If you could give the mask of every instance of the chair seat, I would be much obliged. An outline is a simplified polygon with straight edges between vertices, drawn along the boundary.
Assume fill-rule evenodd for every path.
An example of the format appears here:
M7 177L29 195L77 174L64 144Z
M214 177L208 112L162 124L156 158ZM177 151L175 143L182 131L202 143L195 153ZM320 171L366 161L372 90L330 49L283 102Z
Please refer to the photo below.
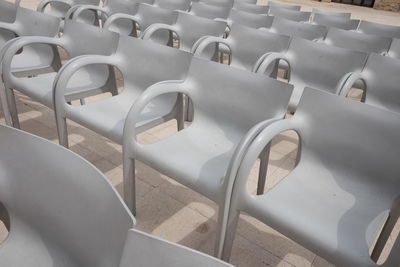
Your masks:
M317 164L304 164L298 166L286 177L266 194L252 198L247 205L249 209L247 212L284 234L288 235L296 241L315 251L325 251L325 255L319 253L323 257L333 252L338 257L354 262L354 266L375 266L368 254L369 248L383 224L388 213L386 207L379 198L371 198L372 191L370 185L361 185L357 190L357 195L349 193L346 188L351 188L353 181L344 179L338 179L338 174L345 177L347 173L335 174ZM353 174L348 173L349 178Z
M222 196L220 192L229 163L234 151L234 143L227 140L227 138L223 133L215 131L209 131L205 132L197 126L191 126L179 132L154 144L146 144L141 150L140 155L137 159L150 166L156 166L161 173L173 178L180 183L199 192L214 201L220 200L217 198ZM174 150L174 154L169 152Z
M133 94L121 94L107 99L81 106L75 106L72 108L68 109L68 118L79 123L119 144L122 144L123 134L123 130L126 118L136 98ZM165 95L149 104L142 113L140 121L137 126L138 127L150 128L166 120L171 111L176 100L176 94L171 95Z
M53 53L52 49L48 46L44 45L36 45L34 46L29 46L25 47L22 53L15 56L14 57L11 64L11 68L13 72L22 72L34 70L38 70L45 69L51 67L53 59Z
M73 75L68 85L66 92L66 96L67 100L78 99L82 97L86 97L92 94L101 93L92 91L101 88L106 83L108 71L106 67L97 65L99 66L91 66L91 69L85 68L81 69ZM10 87L22 92L32 98L53 109L53 85L56 73L49 73L30 78L25 77L23 78L18 78L15 83ZM87 94L89 90L91 93Z

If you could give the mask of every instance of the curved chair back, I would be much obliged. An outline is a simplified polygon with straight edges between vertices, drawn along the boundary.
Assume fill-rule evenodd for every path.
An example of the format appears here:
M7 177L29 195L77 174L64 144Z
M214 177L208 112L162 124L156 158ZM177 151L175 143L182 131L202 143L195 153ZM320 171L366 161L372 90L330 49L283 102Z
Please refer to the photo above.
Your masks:
M161 8L153 6L146 4L139 4L138 6L138 10L136 14L136 16L141 20L138 24L139 30L142 32L146 29L151 25L155 23L161 23L170 25L176 22L178 14L178 12L168 9Z
M252 71L255 64L260 57L266 53L271 52L284 52L288 47L290 40L289 36L271 33L267 31L250 28L239 24L233 24L229 35L226 40L231 51L231 61L230 65L245 70Z
M400 60L372 53L369 57L365 66L362 72L362 76L365 81L366 85L365 103L379 107L388 110L400 113L400 79L399 75L400 69Z
M199 2L210 5L224 7L228 8L232 8L234 1L235 0L200 0Z
M72 152L51 142L24 132L4 126L0 126L0 145L1 149L0 158L1 171L0 185L0 203L4 206L9 217L9 238L0 246L0 262L5 266L52 266L57 263L66 266L97 266L102 267L118 266L122 254L127 232L134 224L134 218L116 191L104 175L91 164Z
M333 27L345 30L355 30L357 29L360 22L360 20L350 19L342 17L326 15L324 14L314 14L313 18L313 22L320 25L323 25L329 28Z
M391 46L388 53L388 56L395 58L400 59L400 39L398 39L394 38L392 41Z
M228 23L231 24L241 24L250 27L258 29L259 28L270 28L273 22L274 18L273 16L270 16L262 14L255 14L239 10L233 9L230 12L228 19Z
M0 3L0 21L10 23L14 22L16 18L16 13L19 5L14 3L11 3L7 1L1 0Z
M139 4L141 3L145 3L152 4L154 0L109 0L104 7L108 16L109 16L116 13L135 14L137 12Z
M310 87L335 94L338 94L337 87L343 76L351 72L361 71L366 61L368 55L364 53L352 50L332 46L298 38L293 38L288 48L287 57L290 63L290 77L289 82L296 86L289 106L292 111L297 105L305 87Z
M156 0L154 3L155 6L165 9L171 10L175 10L188 11L190 8L191 4L191 0Z
M271 32L287 35L293 37L297 37L309 40L320 40L324 38L328 31L327 26L306 23L302 23L285 19L279 18L276 17L274 20L270 29Z
M383 37L396 38L400 38L400 26L385 25L385 24L376 23L362 20L357 30L363 33L377 35Z
M205 18L212 19L221 18L219 19L224 19L228 18L231 7L220 6L216 6L209 4L208 4L201 2L197 2L199 3L193 2L190 11L191 14Z
M308 22L310 18L311 14L311 12L307 12L301 11L292 10L284 8L274 8L269 11L269 14L274 16L294 21L301 22Z
M300 5L292 5L278 2L270 1L269 0L268 5L270 8L270 10L274 8L284 8L292 10L300 11L301 7Z
M350 19L351 17L351 13L349 12L340 12L328 10L316 8L313 8L312 11L312 16L314 16L316 14L323 14L323 15L339 17Z
M99 6L100 2L100 0L71 0L67 2L69 3L68 4L61 2L63 1L57 2L57 1L49 3L50 9L49 15L50 14L60 18L64 18L66 14L70 8L76 5L90 5Z
M392 40L391 38L387 38L381 37L374 35L365 34L356 32L343 30L335 28L330 28L326 37L324 41L327 44L345 48L364 52L368 53L372 53L372 52L381 54L383 53L387 53L390 47Z
M253 3L241 2L235 2L233 8L239 10L251 13L258 14L263 14L267 15L269 10L269 6L252 4Z

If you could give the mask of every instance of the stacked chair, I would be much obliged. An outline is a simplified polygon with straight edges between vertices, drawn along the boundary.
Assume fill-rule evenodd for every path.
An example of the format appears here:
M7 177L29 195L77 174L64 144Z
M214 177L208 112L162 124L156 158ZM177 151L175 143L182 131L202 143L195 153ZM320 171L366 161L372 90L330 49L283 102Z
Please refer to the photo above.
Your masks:
M399 141L400 123L400 27L353 19L350 13L314 9L310 12L301 11L301 6L270 2L265 6L259 6L252 0L107 0L100 5L99 0L42 0L35 12L0 0L0 45L1 73L0 100L7 126L0 126L0 218L9 232L9 237L0 247L0 266L179 266L228 266L240 214L245 212L337 266L398 266L400 261L400 237L393 241L391 235L400 216ZM136 175L139 162L199 193L217 205L214 256L223 261L135 229L137 198ZM68 119L122 146L123 166L123 200L101 172L69 150ZM60 146L10 127L20 128L15 91L53 109ZM294 169L271 189L265 192L269 155L274 137L286 131L295 131L300 139ZM138 134L171 121L176 122L177 131L168 137L150 144L139 142ZM260 158L256 195L246 191L249 177L256 160ZM389 239L394 245L385 262L377 264ZM348 97L352 88L363 89L360 102ZM123 90L117 87L117 73L122 74ZM84 99L107 94L87 104Z

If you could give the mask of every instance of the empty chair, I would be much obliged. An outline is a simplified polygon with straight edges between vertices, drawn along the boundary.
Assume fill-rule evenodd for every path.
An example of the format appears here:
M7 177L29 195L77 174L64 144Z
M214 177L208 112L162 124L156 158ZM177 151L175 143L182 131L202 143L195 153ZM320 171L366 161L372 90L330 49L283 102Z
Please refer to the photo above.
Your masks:
M200 2L199 3L193 2L189 13L200 17L211 19L227 19L228 16L231 9L230 7L218 6L216 6Z
M284 8L292 10L300 11L301 7L300 5L293 5L277 2L269 1L268 4L269 7L270 5L270 10L276 8Z
M294 84L294 91L289 104L289 111L294 113L305 87L311 87L334 94L339 94L338 86L344 75L353 72L361 71L366 61L368 54L361 52L327 45L295 37L292 40L286 53L282 54L276 53L268 53L265 57L261 57L255 69L262 73L272 64L281 59L289 65L289 83Z
M395 58L400 59L400 39L393 39L391 45L391 46L388 52L388 56Z
M356 50L368 53L378 53L383 54L387 53L390 47L392 40L391 38L386 38L378 36L366 34L361 33L352 31L348 31L335 28L330 28L326 37L324 41L327 44L345 48Z
M130 203L134 202L135 161L140 161L146 164L212 200L218 204L219 209L215 255L220 255L221 244L219 238L227 213L226 207L229 206L232 178L236 176L236 167L241 158L242 153L258 128L257 124L265 119L273 120L282 118L286 112L286 108L292 90L292 86L252 72L239 70L225 65L193 57L188 73L184 81L167 81L154 85L146 90L135 103L128 115L124 131L124 187L128 192L127 199ZM136 125L141 119L141 114L148 103L162 95L170 93L181 93L189 96L193 103L194 111L194 118L192 124L188 127L167 138L152 144L139 144L136 139L137 132Z
M201 0L198 2L203 3L209 5L218 6L223 7L232 8L234 1L235 0ZM194 1L193 3L195 3Z
M138 6L137 13L134 15L119 13L114 14L109 17L104 24L104 28L124 35L128 35L137 36L139 30L141 35L146 28L153 24L157 23L161 23L170 25L176 22L178 13L172 10L157 7L146 4L139 4ZM169 35L168 33L158 33L157 39L158 37L160 41L167 42Z
M290 37L288 36L276 34L265 31L255 29L238 24L233 24L229 35L226 39L215 37L206 37L199 40L193 48L192 52L196 55L200 55L207 46L214 43L222 44L227 46L230 56L230 65L237 68L245 70L252 71L257 60L264 54L268 52L284 52L289 45Z
M297 37L309 40L322 40L327 34L328 30L326 26L299 22L289 20L276 17L273 22L271 27L270 27L269 31L276 33L287 35L293 37Z
M233 9L230 12L229 16L227 21L229 26L235 23L236 24L241 24L249 27L256 28L270 28L273 22L274 18L273 16L270 16L262 14L255 14L239 10Z
M313 15L313 23L326 26L330 28L331 27L333 27L345 30L355 30L357 29L360 22L360 20L354 19L350 19L342 17L326 15L324 14L317 14L319 13Z
M340 86L340 94L346 96L355 83L361 81L364 86L364 93L362 101L368 104L384 109L400 113L400 87L399 89L400 79L399 75L400 67L400 60L372 53L369 57L364 68L361 72L355 72L350 74L343 82Z
M136 222L116 191L104 175L91 164L74 153L46 140L7 126L0 126L0 162L1 168L0 191L0 218L5 224L9 231L9 237L0 245L0 261L3 266L13 267L28 266L92 266L105 267L118 266L122 255L127 232Z
M211 36L222 37L225 31L226 27L226 23L221 21L217 21L200 17L185 13L180 12L177 19L176 23L172 25L162 24L154 24L147 28L143 34L143 40L153 39L153 35L159 32L166 31L175 33L179 42L179 49L185 51L190 52L195 42L201 37L211 35ZM216 51L215 47L209 47L207 53L207 57L211 58L215 56ZM170 39L169 44L171 47L172 43L172 39Z
M30 78L26 77L17 78L12 72L12 62L15 54L22 48L28 45L45 44L50 46L63 48L71 58L86 54L93 54L108 55L114 53L118 42L118 34L89 25L78 23L68 20L65 25L64 33L60 38L40 37L42 36L23 37L15 41L6 51L2 63L4 87L1 96L8 95L7 100L1 100L8 104L3 106L4 113L6 118L11 116L13 126L19 128L18 114L15 102L14 89L45 105L50 108L54 108L53 89L53 84L57 73L49 73ZM109 92L113 94L117 94L114 71L111 67L97 65L86 68L77 73L71 82L65 95L66 101L71 101L75 99L80 99L95 94Z
M202 267L206 266L211 267L226 267L233 266L228 263L222 261L210 256L189 248L167 241L143 232L134 229L130 229L127 236L124 250L119 267L129 267L136 266L157 267L161 266L172 267L184 267L189 266L198 267Z
M240 166L234 185L224 250L224 259L228 260L238 219L239 212L244 212L266 224L301 245L338 266L376 267L381 266L397 266L400 261L400 238L393 236L394 246L386 261L381 265L374 262L382 249L399 216L399 203L400 181L397 177L400 170L398 162L400 147L398 135L400 128L400 114L385 111L324 92L307 88L302 98L297 112L291 119L281 120L266 127L255 139L248 149ZM299 136L301 150L297 166L273 188L257 198L246 191L246 183L251 169L259 154L273 137L286 130L295 130ZM374 243L376 237L380 237L371 258L368 250Z
M307 12L301 11L292 10L284 8L274 8L272 11L270 10L269 14L274 16L294 21L301 22L308 22L310 18L311 14L311 12Z
M395 26L376 23L362 20L357 30L363 33L377 35L377 36L395 38L400 38L400 28L399 26Z
M345 18L350 19L351 17L351 13L349 12L340 12L323 9L315 8L313 8L312 11L312 17L316 14L320 14L328 16L332 16Z
M269 10L269 6L252 4L253 3L239 2L235 2L233 8L239 10L251 13L258 14L263 14L267 15Z
M153 5L164 9L172 10L176 10L187 11L190 9L191 4L191 0L155 0Z
M100 0L43 0L38 4L37 8L37 12L45 12L57 17L64 19L66 16L69 9L77 5L89 5L98 6L100 2ZM46 11L46 7L50 7L50 11Z

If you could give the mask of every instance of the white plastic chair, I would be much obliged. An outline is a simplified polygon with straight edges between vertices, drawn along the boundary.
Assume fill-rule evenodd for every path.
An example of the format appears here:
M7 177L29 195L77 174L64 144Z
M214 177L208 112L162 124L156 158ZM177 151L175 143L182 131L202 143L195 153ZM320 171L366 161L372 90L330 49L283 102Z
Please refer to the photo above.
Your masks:
M14 22L16 18L16 13L19 6L19 0L17 3L13 3L3 0L1 0L0 3L0 21L10 23Z
M283 118L292 90L292 86L269 78L264 75L258 75L251 72L239 70L225 65L206 60L193 57L188 73L184 81L167 81L153 85L144 92L135 103L127 116L124 132L124 189L128 191L129 203L135 202L135 160L141 161L146 164L212 200L218 204L218 219L215 255L219 256L222 248L220 233L225 231L223 227L229 205L232 182L232 178L236 176L236 165L248 144L259 127L258 123L265 119L275 120ZM137 123L141 121L143 109L153 100L160 96L169 93L179 93L187 95L193 101L194 111L194 118L191 125L171 136L153 144L139 144L136 138L137 132Z
M70 9L77 5L88 5L97 6L100 4L100 0L43 0L38 4L37 8L37 12L45 12L62 19L66 18L70 18L66 16L69 10ZM50 7L50 11L45 11L48 6Z
M313 23L326 26L327 28L333 27L345 30L355 30L357 29L359 24L360 24L360 20L354 19L350 19L345 17L333 16L324 14L316 13L313 17Z
M234 0L200 0L197 2L203 3L209 5L217 6L221 7L232 8L233 4L234 4ZM194 4L197 1L193 1ZM250 0L248 1L252 1L254 0Z
M315 14L322 14L328 16L340 17L350 19L351 17L351 13L349 12L341 12L328 10L324 9L314 8L312 10L311 20L312 20Z
M309 40L322 40L327 34L328 30L326 26L313 24L305 23L298 22L285 19L276 17L273 22L269 30L271 32L275 33L282 34L293 37L297 37Z
M188 11L190 8L191 4L191 0L155 0L153 5L158 7L161 8L171 10L175 10Z
M247 12L240 10L235 9L231 9L229 16L227 20L228 26L229 27L233 24L240 24L257 29L260 28L270 28L273 22L275 16L271 16L262 14L256 14Z
M381 265L374 262L387 240L400 214L399 204L400 181L397 176L400 171L398 162L400 147L398 135L400 128L400 114L385 111L324 92L307 88L304 93L297 112L291 119L278 121L266 127L255 139L248 149L241 164L235 180L226 236L223 259L228 260L234 236L239 214L243 212L261 221L301 245L338 266L373 267L380 266L398 266L400 261L400 238L395 239L393 247L386 261ZM299 136L301 152L298 163L292 171L275 186L261 196L250 195L246 190L246 183L251 169L259 154L274 136L288 130L296 131ZM380 237L370 258L369 249L374 243L376 237ZM379 233L384 225L382 234Z
M363 33L377 35L382 37L399 38L400 38L400 27L398 26L387 25L383 24L366 21L362 20L359 25L358 30L357 28L358 31Z
M269 10L269 6L263 5L258 5L250 3L244 2L234 2L233 8L239 10L251 13L258 14L262 14L267 15Z
M270 8L270 10L276 8L284 8L292 10L300 11L301 7L300 5L292 5L279 2L270 1L269 0L268 5Z
M325 91L334 94L339 94L338 85L346 74L352 72L361 71L366 61L368 54L362 52L336 47L295 37L292 40L286 53L268 53L261 57L255 67L255 71L262 73L272 64L275 64L276 60L283 60L289 65L288 82L294 85L294 90L289 105L289 111L294 113L296 109L305 87L310 87Z
M285 8L271 8L269 12L269 15L273 15L273 16L282 18L294 21L301 22L307 22L310 20L311 12L309 12L293 10Z
M211 19L227 19L228 16L231 9L231 7L220 6L216 6L209 4L208 4L201 2L197 2L199 3L194 2L191 7L190 10L189 14L192 14L201 17Z

